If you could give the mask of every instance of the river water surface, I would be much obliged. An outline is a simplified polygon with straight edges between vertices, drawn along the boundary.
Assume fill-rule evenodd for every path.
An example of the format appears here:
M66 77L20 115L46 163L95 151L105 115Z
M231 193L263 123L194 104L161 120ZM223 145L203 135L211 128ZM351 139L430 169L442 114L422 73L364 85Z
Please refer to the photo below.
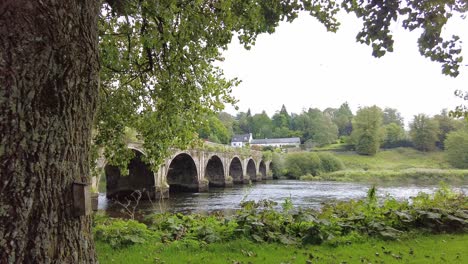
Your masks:
M160 212L194 212L201 213L217 211L229 212L240 208L240 203L245 200L254 200L269 199L282 204L286 198L291 198L294 207L311 208L317 209L325 202L346 200L364 198L371 184L362 183L315 181L311 182L307 181L291 180L270 180L249 185L235 185L231 188L210 188L210 191L205 193L179 193L171 194L170 198L158 201L140 201L138 208L141 214L146 214ZM420 192L433 193L439 187L436 185L392 185L377 186L377 193L378 197L382 198L389 195L397 199L406 199L415 196ZM110 214L117 214L124 208L120 205L107 199L104 194L100 194L99 199L99 209L107 211ZM468 194L468 185L464 185L453 188Z

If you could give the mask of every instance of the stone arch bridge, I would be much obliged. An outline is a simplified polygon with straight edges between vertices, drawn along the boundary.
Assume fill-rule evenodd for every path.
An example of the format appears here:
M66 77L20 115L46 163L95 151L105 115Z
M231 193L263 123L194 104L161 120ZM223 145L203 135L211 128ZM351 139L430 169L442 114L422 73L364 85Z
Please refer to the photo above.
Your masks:
M226 187L239 184L264 180L272 178L271 161L264 160L260 151L251 150L249 155L242 154L235 151L229 152L221 152L197 149L181 150L173 150L171 155L165 159L164 163L160 165L158 171L152 171L151 166L141 159L146 153L141 143L131 143L127 146L134 151L135 156L128 165L129 174L124 176L117 167L110 165L104 158L98 159L98 167L103 173L93 178L93 187L97 189L101 177L106 177L106 194L108 198L112 198L127 195L136 190L143 191L144 198L168 198L170 192L201 192L206 191L211 187Z

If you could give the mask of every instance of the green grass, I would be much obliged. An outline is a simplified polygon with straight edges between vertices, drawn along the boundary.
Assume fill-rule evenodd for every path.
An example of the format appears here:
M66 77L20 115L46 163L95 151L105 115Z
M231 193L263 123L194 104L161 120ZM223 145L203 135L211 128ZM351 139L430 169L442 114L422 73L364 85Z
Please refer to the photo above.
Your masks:
M468 170L444 169L405 169L400 171L394 170L344 170L330 173L315 177L306 177L304 176L299 179L304 180L316 180L339 181L350 181L374 183L397 182L404 184L418 184L427 183L436 184L442 181L453 185L468 184Z
M359 155L350 151L333 153L345 164L345 169L338 171L321 175L318 177L301 177L302 180L321 180L344 181L354 181L376 183L394 182L409 183L437 183L441 181L456 185L468 183L468 170L461 170L453 168L447 161L444 153L440 151L434 152L421 152L411 148L395 148L397 149L382 150L374 156Z
M397 149L382 150L374 156L359 155L354 152L349 151L347 152L336 152L335 155L342 160L346 168L350 170L362 169L367 170L401 170L413 168L448 169L453 168L446 160L445 154L441 151L433 152L421 152L411 148L395 148Z
M419 235L397 241L387 241L372 239L356 243L334 246L325 244L320 246L292 246L264 243L256 243L246 240L236 240L225 243L202 244L197 241L175 242L164 244L158 241L150 241L143 244L134 245L127 248L117 250L102 242L97 242L97 250L100 263L201 263L205 264L214 263L468 263L468 252L465 248L468 244L468 233L458 235Z
M334 143L336 144L331 144L323 146L317 146L313 148L313 151L345 151L349 149L349 145L345 143Z

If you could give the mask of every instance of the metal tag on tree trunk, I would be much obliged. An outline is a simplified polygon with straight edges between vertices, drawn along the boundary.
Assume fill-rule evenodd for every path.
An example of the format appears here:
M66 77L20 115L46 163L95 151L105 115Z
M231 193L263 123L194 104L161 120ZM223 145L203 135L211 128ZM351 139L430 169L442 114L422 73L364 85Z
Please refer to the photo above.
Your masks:
M90 189L90 185L86 183L74 182L73 185L73 198L75 214L77 216L83 216L90 215L92 212L91 200Z

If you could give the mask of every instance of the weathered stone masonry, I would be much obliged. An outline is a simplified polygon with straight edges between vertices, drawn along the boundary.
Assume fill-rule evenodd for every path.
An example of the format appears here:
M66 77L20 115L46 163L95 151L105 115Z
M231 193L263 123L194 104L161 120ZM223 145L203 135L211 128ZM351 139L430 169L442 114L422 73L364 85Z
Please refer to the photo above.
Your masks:
M247 183L251 181L259 181L273 178L270 166L271 161L263 160L261 151L251 151L251 156L242 156L238 153L226 152L213 152L204 150L192 149L183 151L175 150L172 153L159 168L158 172L153 172L150 166L142 161L140 158L146 154L141 144L136 143L132 143L127 146L135 152L135 156L129 164L129 175L125 176L121 175L120 171L117 167L107 164L106 160L102 158L98 161L98 165L103 171L107 182L106 193L107 197L111 197L127 195L136 190L141 190L144 194L144 199L148 196L152 198L167 198L171 192L201 192L206 191L211 187L228 187L234 184L240 184ZM93 178L93 187L97 189L99 182L99 176Z

